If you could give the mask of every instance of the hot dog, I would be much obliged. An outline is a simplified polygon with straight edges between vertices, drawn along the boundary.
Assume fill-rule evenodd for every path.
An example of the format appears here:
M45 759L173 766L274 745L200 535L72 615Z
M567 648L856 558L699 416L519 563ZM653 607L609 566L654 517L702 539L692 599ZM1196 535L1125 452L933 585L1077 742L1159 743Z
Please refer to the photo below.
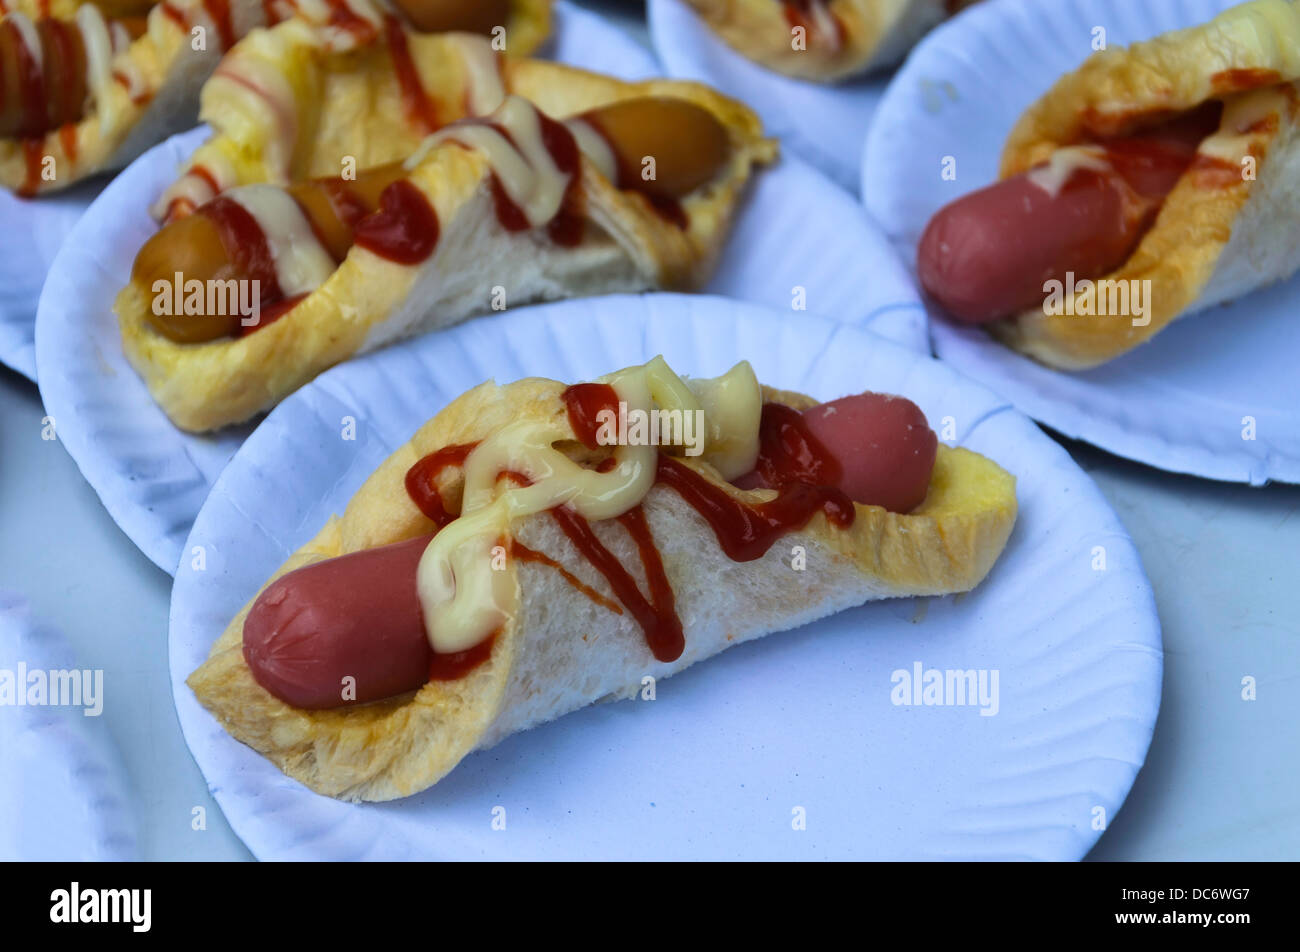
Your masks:
M682 197L717 174L729 155L727 132L710 112L687 101L647 98L623 101L576 118L596 130L612 154L620 187L642 191L661 199ZM219 198L192 215L169 222L142 247L133 266L132 281L148 289L158 280L171 281L178 272L187 280L262 280L263 305L274 303L272 285L251 264L248 249L214 220L213 205L230 199ZM362 172L355 180L325 179L295 184L287 189L334 260L340 262L352 246L357 225L379 207L384 191L406 173L399 162ZM240 333L241 325L238 315L151 314L147 317L155 330L174 341L194 344ZM647 154L656 157L656 175L648 179L641 175L642 161Z
M1148 131L1087 146L1082 150L1058 153L1058 160L1074 161L1062 169L1043 166L967 195L942 209L929 223L919 243L917 265L922 286L953 318L966 323L988 323L1042 305L1045 282L1073 273L1077 280L1098 279L1126 262L1155 219L1166 196L1191 166L1200 142L1218 126L1222 104L1213 102Z
M324 561L287 573L267 588L254 604L243 627L244 656L257 682L289 705L306 709L332 708L381 699L417 689L428 680L433 656L417 597L416 570L430 535ZM834 459L829 476L854 502L907 513L925 498L936 456L937 439L919 408L906 398L867 392L797 412L780 406L786 414L768 415L779 424L765 427L756 471L734 481L742 489L768 486L771 471L789 471L789 459ZM344 677L354 679L355 698L343 698ZM813 482L828 474L824 468L800 478ZM808 440L818 443L810 453Z
M66 124L79 122L84 116L88 102L86 41L79 24L46 17L34 22L18 15L9 15L0 22L0 138L41 136ZM132 39L141 36L147 26L144 17L129 17L112 21L121 26Z

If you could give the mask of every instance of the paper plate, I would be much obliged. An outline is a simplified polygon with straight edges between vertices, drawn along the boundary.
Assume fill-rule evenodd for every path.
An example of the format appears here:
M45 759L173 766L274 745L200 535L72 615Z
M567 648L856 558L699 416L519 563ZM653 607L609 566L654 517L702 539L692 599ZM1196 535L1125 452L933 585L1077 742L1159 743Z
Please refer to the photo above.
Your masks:
M176 137L145 154L110 185L83 218L55 263L39 306L37 353L42 396L59 436L120 527L158 567L173 573L189 528L218 472L251 430L251 426L233 427L211 436L191 436L176 429L154 403L123 354L112 302L129 277L134 254L156 228L146 212L148 203L174 176L178 163L208 135L201 128ZM881 233L856 202L805 163L789 157L759 175L743 201L732 235L708 291L784 308L795 325L807 315L790 309L797 299L811 311L863 324L919 350L926 349L924 312L908 274Z
M996 343L982 331L953 325L935 312L929 325L938 356L1010 399L1022 411L1061 432L1131 459L1167 470L1258 485L1273 480L1300 482L1300 375L1295 372L1294 355L1300 351L1300 326L1294 316L1300 281L1295 279L1176 322L1146 345L1099 368L1075 374L1051 370ZM897 75L879 109L867 143L861 186L864 201L912 267L920 235L933 213L957 197L994 181L1004 139L1025 108L1088 56L1094 28L1104 27L1109 45L1123 45L1205 21L1234 4L1232 0L1154 0L1139 4L1118 0L990 0L929 34ZM942 182L938 170L945 155L957 159L957 181Z
M104 179L98 178L62 193L38 199L22 199L5 189L0 189L0 362L32 380L36 379L34 333L37 305L45 277L58 251L80 216L104 187Z
M790 148L813 163L849 191L856 191L859 185L862 145L872 116L884 92L889 73L880 72L832 86L787 77L747 59L720 39L688 5L678 0L646 0L653 48L670 76L702 81L745 103L758 112L768 133L778 137Z
M1152 594L1131 541L1097 489L1061 448L999 398L939 363L856 328L809 317L795 323L781 314L721 298L658 295L579 300L494 316L335 368L278 407L240 449L213 489L186 544L206 553L201 572L184 562L173 589L169 645L174 697L186 740L235 832L262 859L557 859L988 858L1079 859L1120 807L1145 755L1159 704L1162 657ZM958 442L994 458L1017 476L1020 517L1007 549L985 583L968 596L880 602L733 649L658 685L657 699L592 706L468 757L439 785L413 798L381 805L346 804L313 794L224 732L183 683L230 620L277 566L345 504L380 462L453 397L490 376L504 382L535 373L573 382L661 354L683 374L715 374L746 357L764 382L829 398L866 388L907 394L941 427L948 416ZM894 706L892 672L924 668L998 671L998 712L984 717L974 707ZM340 439L342 417L356 420L356 440ZM506 830L491 828L497 807L505 809Z
M101 716L86 716L87 707L13 705L0 701L0 763L5 764L0 780L0 861L105 861L137 859L137 828L123 765ZM15 678L21 673L79 670L70 648L60 634L34 621L23 598L0 591L0 670Z
M33 200L19 199L7 190L0 190L0 316L0 362L35 380L34 330L38 300L50 266L76 222L107 183L103 176L67 191ZM555 6L554 34L538 55L604 72L611 72L631 79L659 74L658 66L647 52L600 17L561 0Z

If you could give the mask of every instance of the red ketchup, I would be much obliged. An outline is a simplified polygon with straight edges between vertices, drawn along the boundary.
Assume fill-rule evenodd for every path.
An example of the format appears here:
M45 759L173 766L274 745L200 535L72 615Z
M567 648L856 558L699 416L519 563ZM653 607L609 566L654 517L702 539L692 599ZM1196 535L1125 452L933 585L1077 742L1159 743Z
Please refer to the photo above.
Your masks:
M419 188L406 179L399 179L386 187L380 195L378 209L358 222L354 232L354 243L382 257L400 264L413 265L426 260L436 247L439 236L439 222L435 211Z
M217 28L222 50L228 50L235 44L236 38L231 16L229 0L203 0L203 6Z
M559 211L548 225L548 232L554 243L571 248L581 242L583 232L580 189L580 153L575 139L567 127L547 116L538 110L542 141L557 169L568 178ZM489 179L497 221L506 231L519 233L533 227L525 212L508 194L498 175L493 171ZM514 143L509 130L497 123L484 119L471 118L462 121L457 125L484 125L493 129L508 141Z
M198 213L210 219L217 228L223 246L236 272L259 282L262 305L280 300L284 297L280 288L270 246L265 234L255 217L243 206L231 198L219 196L198 209Z
M436 131L441 125L435 106L423 88L417 69L411 55L404 26L396 16L388 15L385 19L385 36L395 72L400 86L403 105L408 120L421 127L426 134Z

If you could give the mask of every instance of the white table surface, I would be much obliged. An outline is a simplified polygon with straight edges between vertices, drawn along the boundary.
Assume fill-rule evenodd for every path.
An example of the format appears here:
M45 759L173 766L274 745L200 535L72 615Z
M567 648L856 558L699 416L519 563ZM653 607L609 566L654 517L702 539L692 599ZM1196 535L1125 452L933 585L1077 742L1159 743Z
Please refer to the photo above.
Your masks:
M1163 625L1166 657L1162 708L1150 755L1125 806L1090 856L1109 860L1300 859L1300 789L1296 756L1300 744L1300 487L1276 486L1254 489L1168 475L1065 440L1076 461L1093 476L1135 539L1156 592ZM225 823L182 739L170 695L166 653L170 578L151 564L115 526L60 444L41 439L43 411L35 385L0 367L0 587L26 595L36 616L60 629L77 652L80 665L105 670L105 718L138 799L141 856L147 859L245 859L251 856ZM646 42L640 2L579 0L580 5L604 12ZM1256 679L1258 700L1241 700L1243 677ZM193 808L206 809L206 831L192 830Z

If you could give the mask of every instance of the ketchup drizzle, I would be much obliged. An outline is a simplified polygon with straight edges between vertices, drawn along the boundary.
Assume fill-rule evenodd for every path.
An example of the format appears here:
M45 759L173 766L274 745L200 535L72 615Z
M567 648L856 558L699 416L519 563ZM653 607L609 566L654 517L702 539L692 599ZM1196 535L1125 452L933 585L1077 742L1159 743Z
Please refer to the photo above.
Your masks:
M437 487L437 479L445 469L462 466L469 454L480 444L473 442L447 446L423 457L408 470L405 479L405 489L417 508L441 530L458 516L447 511Z
M559 171L568 178L559 211L548 224L548 233L552 241L564 247L573 247L580 243L584 228L580 187L580 151L574 137L568 128L538 110L538 114L543 144ZM490 178L490 186L494 201L495 212L500 225L509 232L521 232L533 227L524 211L510 197L494 170ZM484 120L471 119L464 122L490 126L514 146L514 140L509 131L499 124Z
M236 39L231 17L231 12L228 0L202 0L203 6L215 24L218 32L222 50L229 50L234 44Z
M573 247L580 243L583 233L582 205L580 191L580 152L574 136L567 127L538 110L543 143L561 173L569 177L559 210L548 226L548 232L553 242L563 247Z
M811 432L799 412L780 404L764 404L760 422L760 450L755 469L779 495L765 503L747 504L739 501L682 463L662 454L659 459L657 480L674 489L709 522L722 548L733 561L749 561L762 557L780 536L804 527L816 512L822 511L831 523L843 529L853 524L856 513L853 501L843 492L829 483L840 478L840 463Z
M400 86L405 111L409 120L423 127L425 133L432 133L441 126L434 106L424 90L410 52L405 29L397 17L390 15L385 17L385 36Z
M376 37L376 29L372 23L357 15L344 0L329 0L331 11L328 25L345 32L352 34L359 44L368 43Z
M167 0L163 0L160 6L164 15L175 23L183 32L188 32L190 28L188 21L185 15L182 11Z
M603 411L618 412L618 394L611 385L603 383L581 383L567 387L562 395L570 424L578 440L589 449L599 449L598 434L600 426L597 416Z
M636 543L651 593L649 601L642 595L635 581L618 560L599 540L587 521L567 506L553 509L551 514L577 549L605 577L618 598L626 606L643 630L649 648L657 661L673 661L680 657L685 648L684 631L675 607L675 596L647 523L642 506L638 505L617 518ZM571 427L579 441L589 449L598 449L599 417L603 411L617 413L619 399L614 387L604 383L585 383L567 387L562 396Z
M195 164L189 170L189 174L201 179L209 188L214 196L220 193L221 189L214 175L202 164Z
M855 516L854 505L847 495L835 488L796 481L788 482L778 490L778 496L770 501L751 505L741 502L682 463L662 454L659 459L656 480L673 489L710 524L721 548L733 561L744 562L761 558L779 538L792 531L803 528L817 511L823 511L831 522L842 529L851 525Z
M629 530L638 546L650 585L653 602L644 597L630 574L594 533L588 521L565 505L551 510L553 518L583 556L606 578L616 595L642 628L649 648L658 661L672 661L680 657L685 645L682 625L676 613L673 593L664 571L659 553L650 535L640 506L619 517L619 521Z
M239 203L225 196L219 196L198 209L198 213L206 216L216 225L222 243L236 272L260 283L262 301L278 301L283 295L279 286L271 250L265 234L254 216Z
M565 581L592 601L616 614L623 614L622 606L584 583L557 561L544 553L530 548L517 540L511 540L511 556L523 562L529 562L547 565L561 574Z
M378 209L358 222L354 230L354 242L380 256L400 264L413 265L423 261L431 255L439 238L439 223L436 212L420 189L406 179L400 179L388 185L380 195Z

